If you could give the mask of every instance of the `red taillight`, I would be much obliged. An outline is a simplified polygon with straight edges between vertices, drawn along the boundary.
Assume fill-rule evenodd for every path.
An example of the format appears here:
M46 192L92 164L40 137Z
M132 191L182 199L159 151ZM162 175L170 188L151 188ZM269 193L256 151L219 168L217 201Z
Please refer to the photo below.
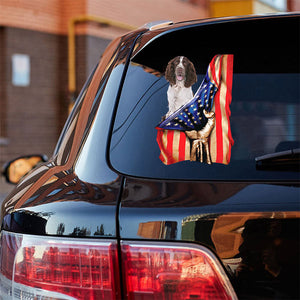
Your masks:
M148 243L133 243L127 242L122 244L123 262L124 262L123 277L125 282L126 294L129 300L138 299L148 300L161 299L165 300L186 299L235 299L236 296L226 275L214 255L204 247L181 244L159 243L160 245Z
M22 242L22 238L21 235L9 234L4 232L1 234L0 255L0 269L1 273L0 274L11 280L12 280L14 262L15 258L15 256Z
M76 299L120 299L118 273L117 247L115 242L105 241L79 240L56 238L46 238L24 235L13 234L4 232L2 234L2 244L0 288L4 289L8 293L3 276L13 281L11 292L18 299L26 296L29 299L59 299L68 299L72 297ZM15 244L15 246L10 245L12 240ZM9 265L4 263L7 258Z
M123 294L124 298L129 300L138 299L144 300L195 299L236 299L236 296L228 279L216 257L206 248L195 245L159 242L155 243L126 241L121 243L121 256L118 260L117 242L113 240L102 240L42 237L10 233L3 231L1 235L0 256L0 296L4 299L62 299L66 300L83 299L95 300L108 299L121 299L120 269L118 262L121 258L123 285L124 290Z

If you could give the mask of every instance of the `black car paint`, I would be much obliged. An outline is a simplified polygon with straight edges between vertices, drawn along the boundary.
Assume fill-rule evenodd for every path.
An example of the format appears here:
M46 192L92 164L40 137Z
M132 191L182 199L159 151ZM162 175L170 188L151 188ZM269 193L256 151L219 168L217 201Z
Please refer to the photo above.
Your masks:
M237 288L241 297L259 296L263 292L265 298L282 295L293 298L297 296L293 287L297 286L300 244L295 237L300 235L299 213L292 213L299 210L299 187L280 184L275 185L255 183L250 184L238 183L205 183L187 182L183 183L139 180L128 178L124 188L119 215L119 235L115 223L117 198L122 182L120 178L111 184L101 185L81 181L73 172L61 177L55 186L52 185L36 194L19 209L14 210L5 216L2 227L5 230L21 233L69 237L116 238L134 240L160 240L199 243L209 248L217 254ZM284 281L274 276L271 271L279 267L284 277ZM224 240L236 239L227 248L229 252L224 251ZM240 268L239 276L233 277L235 268ZM218 227L218 223L226 221L225 226ZM283 203L282 199L283 193L287 197ZM232 249L233 244L240 246ZM274 259L268 262L269 257Z
M206 182L139 179L116 173L109 164L106 141L97 149L103 164L101 169L94 165L94 172L100 171L97 180L93 180L85 167L77 168L73 160L71 169L57 163L57 154L48 162L35 171L37 175L23 180L19 185L7 198L2 207L2 230L29 234L74 237L132 239L178 241L203 244L219 256L240 298L270 299L285 298L298 298L299 292L294 286L298 286L299 274L300 233L299 196L299 182ZM220 257L219 251L224 247L222 236L236 236L241 244L225 257ZM128 59L134 36L124 37L119 47L122 54L118 59L123 62ZM107 107L101 115L113 120L115 112L115 101L106 102ZM233 221L221 233L221 238L216 236L216 224L223 218ZM232 261L238 257L242 258L238 262L240 270L239 276L233 276ZM107 141L112 126L109 122L100 135ZM88 131L99 104L97 101L84 131ZM275 274L275 269L282 269L280 275ZM37 180L42 173L44 177L43 182ZM267 261L266 255L271 257L271 261ZM76 156L80 153L79 147Z

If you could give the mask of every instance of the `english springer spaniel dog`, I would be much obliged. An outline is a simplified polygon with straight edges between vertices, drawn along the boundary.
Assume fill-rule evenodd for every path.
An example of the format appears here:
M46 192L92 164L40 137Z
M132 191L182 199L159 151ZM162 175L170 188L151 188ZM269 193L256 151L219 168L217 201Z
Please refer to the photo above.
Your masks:
M189 59L183 56L178 56L169 61L165 73L165 77L169 84L167 93L169 110L164 118L168 117L176 111L182 106L190 101L194 97L193 92L191 86L197 81L197 77L194 65Z

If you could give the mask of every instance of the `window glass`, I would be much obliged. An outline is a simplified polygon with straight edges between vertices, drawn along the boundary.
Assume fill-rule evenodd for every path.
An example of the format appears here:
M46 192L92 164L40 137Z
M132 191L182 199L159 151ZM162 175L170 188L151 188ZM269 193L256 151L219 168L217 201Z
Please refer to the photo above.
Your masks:
M217 30L221 38L227 32L237 30L231 23L220 27L224 34L216 26L194 27L170 33L156 39L133 58L127 73L118 108L110 144L110 162L117 171L130 175L150 178L223 180L228 179L241 180L296 179L300 174L288 168L267 170L257 170L255 159L264 155L285 150L299 148L299 81L298 64L299 60L298 43L296 38L282 37L282 44L278 45L276 29L269 31L273 27L291 26L290 22L264 21L260 23L243 22L238 26L246 35L238 41L229 37L225 46L223 39L216 41L214 34ZM186 70L187 64L183 55L193 63L196 73L196 82L191 86L192 96L185 90L187 102L175 105L181 96L174 91L174 86L180 87L178 80L188 76L181 70L177 75L177 82L172 84L167 77L168 64L174 57ZM194 47L183 47L188 41L205 35L205 40L196 42ZM257 34L247 35L254 30ZM171 99L175 100L172 105Z
M94 102L96 103L95 107L99 109L92 123L84 144L81 150L75 166L75 172L81 180L90 182L91 183L104 183L115 180L116 176L107 166L106 159L106 145L107 137L110 127L110 121L114 107L114 102L118 92L118 88L124 69L124 65L120 64L113 69L107 81L105 88L99 89Z
M74 125L77 121L78 116L81 109L84 98L86 94L86 92L89 86L94 73L96 69L95 67L94 69L86 82L79 95L69 116L68 117L60 136L56 145L53 155L56 155L61 149L62 145L66 145L68 141L65 141L69 139L72 134L71 132L73 131L75 126Z
M53 154L56 158L56 163L61 164L65 163L69 156L76 128L79 115L84 104L85 97L90 86L92 80L95 75L97 69L99 69L98 76L100 76L101 81L98 90L96 98L95 98L88 116L87 126L83 135L84 137L89 129L95 115L95 111L98 109L100 95L102 95L106 85L109 74L116 57L115 52L118 51L118 44L120 43L120 39L115 39L106 49L100 61L99 65L97 64L84 85L80 93L77 98L73 108L65 124L58 141Z

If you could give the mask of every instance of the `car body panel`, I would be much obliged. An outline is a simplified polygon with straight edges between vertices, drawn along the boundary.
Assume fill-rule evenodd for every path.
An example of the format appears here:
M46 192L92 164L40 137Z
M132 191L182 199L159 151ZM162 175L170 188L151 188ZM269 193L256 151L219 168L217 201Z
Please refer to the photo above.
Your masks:
M21 233L47 235L94 237L116 237L116 228L115 223L116 207L120 186L120 178L111 184L103 185L96 185L81 181L74 173L64 171L52 177L50 181L35 192L20 208L11 210L4 218L2 228L6 230Z
M206 182L208 183L184 182L162 182L131 179L127 179L120 210L120 237L124 239L159 240L188 242L200 244L211 249L220 259L239 290L238 296L244 299L260 299L262 293L266 299L271 299L275 296L294 299L299 293L295 290L300 274L299 269L300 237L299 185L281 184Z

